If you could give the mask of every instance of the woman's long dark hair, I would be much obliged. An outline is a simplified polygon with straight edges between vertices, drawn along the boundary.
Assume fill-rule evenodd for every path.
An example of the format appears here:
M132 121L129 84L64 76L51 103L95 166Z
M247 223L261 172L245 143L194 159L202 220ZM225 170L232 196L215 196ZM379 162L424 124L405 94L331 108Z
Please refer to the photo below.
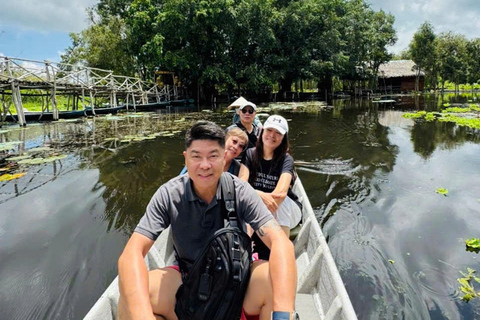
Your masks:
M249 182L252 186L256 177L257 170L260 166L261 160L263 157L264 152L263 135L265 130L263 128L257 141L253 159L252 166L249 178ZM285 156L289 151L289 146L288 133L285 133L281 143L277 148L275 148L273 157L272 162L272 168L273 170L283 163Z

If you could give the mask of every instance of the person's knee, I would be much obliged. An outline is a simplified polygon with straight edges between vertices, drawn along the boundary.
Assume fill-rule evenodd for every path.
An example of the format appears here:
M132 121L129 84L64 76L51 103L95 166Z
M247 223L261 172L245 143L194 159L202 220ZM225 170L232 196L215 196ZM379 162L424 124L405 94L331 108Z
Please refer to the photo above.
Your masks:
M176 300L175 295L181 283L181 277L179 272L173 269L165 268L152 271L149 272L149 295L153 311L155 314L164 316L168 318L174 311Z

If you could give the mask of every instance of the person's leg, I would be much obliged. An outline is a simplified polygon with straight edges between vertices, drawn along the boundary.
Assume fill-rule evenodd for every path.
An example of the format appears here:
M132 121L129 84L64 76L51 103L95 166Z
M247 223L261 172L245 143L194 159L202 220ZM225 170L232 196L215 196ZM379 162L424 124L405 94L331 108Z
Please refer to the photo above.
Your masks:
M181 274L176 270L172 268L164 268L155 270L149 272L149 293L153 311L155 315L162 316L158 319L173 320L177 320L177 317L175 313L175 305L176 301L175 294L182 283Z
M279 206L277 210L274 215L278 223L287 236L289 237L291 229L297 226L300 221L301 221L301 217L302 213L300 208L290 197L286 197L282 203Z
M250 282L244 299L243 306L246 315L260 315L260 320L269 320L273 309L273 300L272 289L269 271L269 264L265 261L254 261L252 266Z
M159 320L177 320L177 318L174 311L176 302L175 295L182 282L180 273L176 270L172 268L163 268L155 270L149 272L149 292L150 300L155 318ZM118 306L118 314L120 320L129 320L129 318L125 303L120 294Z

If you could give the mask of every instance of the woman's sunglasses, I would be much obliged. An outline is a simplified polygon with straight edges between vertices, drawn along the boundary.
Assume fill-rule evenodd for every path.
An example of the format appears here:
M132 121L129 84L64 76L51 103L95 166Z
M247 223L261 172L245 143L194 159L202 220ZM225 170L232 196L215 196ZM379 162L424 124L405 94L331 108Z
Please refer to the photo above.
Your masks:
M245 114L245 113L249 112L247 113L252 114L256 111L253 109L248 108L250 109L248 109L244 108L240 110L242 111L241 112Z

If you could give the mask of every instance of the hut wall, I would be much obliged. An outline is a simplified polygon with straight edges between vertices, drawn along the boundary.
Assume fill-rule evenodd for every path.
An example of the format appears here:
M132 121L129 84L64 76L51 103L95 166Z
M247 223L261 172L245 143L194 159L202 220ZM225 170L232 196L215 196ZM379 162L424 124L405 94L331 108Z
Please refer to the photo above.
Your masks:
M383 91L390 92L407 92L415 90L415 77L393 77L389 78L379 78L378 83L378 88L382 93ZM424 86L424 77L420 77L419 84L419 91L423 90Z

